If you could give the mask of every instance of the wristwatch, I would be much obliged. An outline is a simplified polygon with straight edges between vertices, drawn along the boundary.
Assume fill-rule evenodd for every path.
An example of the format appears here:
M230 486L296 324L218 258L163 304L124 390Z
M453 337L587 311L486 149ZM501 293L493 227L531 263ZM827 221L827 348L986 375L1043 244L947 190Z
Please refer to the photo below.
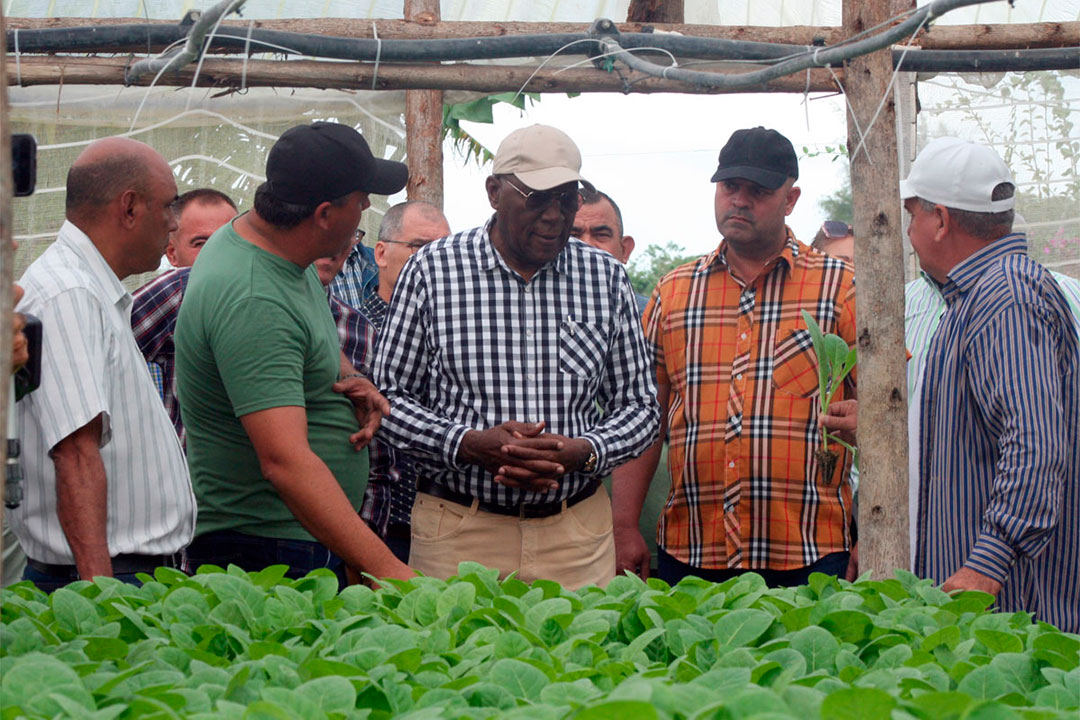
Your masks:
M598 461L598 457L595 451L591 451L580 471L585 474L592 474L596 469Z

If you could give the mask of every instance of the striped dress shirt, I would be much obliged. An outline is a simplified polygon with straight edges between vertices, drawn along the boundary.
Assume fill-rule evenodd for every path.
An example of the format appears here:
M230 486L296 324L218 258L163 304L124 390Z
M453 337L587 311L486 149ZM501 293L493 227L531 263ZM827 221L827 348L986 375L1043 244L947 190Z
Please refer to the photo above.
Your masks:
M347 257L342 269L329 285L330 294L352 308L360 308L365 301L377 291L379 278L377 265L371 248L358 243Z
M130 322L132 299L89 238L73 224L65 221L56 240L28 269L20 281L27 292L18 310L39 316L44 326L41 387L18 403L25 475L25 497L22 505L7 516L29 558L45 563L74 564L74 558L56 513L55 467L49 453L56 444L100 415L104 416L100 451L107 479L107 540L110 554L171 554L186 546L192 538L196 516L195 502L182 449L132 334Z
M941 583L964 566L1004 584L997 603L1002 611L1027 611L1065 631L1080 632L1080 446L1075 433L1080 424L1080 344L1066 298L1046 270L1028 257L1025 236L1017 234L1000 238L953 268L941 290L947 308L927 353L920 412L919 503L916 573Z
M580 491L593 476L597 478L644 451L658 436L659 416L655 383L646 351L634 293L622 264L609 254L571 238L565 248L526 282L509 267L489 239L489 224L428 244L409 260L398 280L374 363L374 381L393 406L376 436L415 458L419 476L500 506L560 501ZM590 440L599 460L593 474L569 473L554 491L524 491L495 483L492 475L479 466L459 464L457 457L461 439L469 429L487 429L505 421L546 422L546 432Z
M907 367L909 410L909 512L910 556L914 562L917 546L919 487L918 461L919 457L919 419L921 411L921 385L930 343L946 310L946 304L940 288L927 275L923 274L905 286L905 343L911 355ZM1050 270L1050 272L1068 301L1076 327L1080 332L1080 281Z

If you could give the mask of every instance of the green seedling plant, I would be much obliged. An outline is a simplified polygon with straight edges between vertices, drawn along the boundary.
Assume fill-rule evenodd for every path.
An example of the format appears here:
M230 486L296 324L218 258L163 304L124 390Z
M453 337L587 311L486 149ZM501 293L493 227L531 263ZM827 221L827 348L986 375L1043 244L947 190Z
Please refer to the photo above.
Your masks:
M824 333L815 320L805 309L800 312L810 334L818 364L819 395L820 409L822 417L827 414L833 399L845 380L854 368L857 360L857 352L854 347L849 348L845 340L837 335ZM857 450L835 435L822 430L822 447L816 451L815 455L825 483L829 484L840 455L829 447L829 441L837 443L848 449L857 460Z

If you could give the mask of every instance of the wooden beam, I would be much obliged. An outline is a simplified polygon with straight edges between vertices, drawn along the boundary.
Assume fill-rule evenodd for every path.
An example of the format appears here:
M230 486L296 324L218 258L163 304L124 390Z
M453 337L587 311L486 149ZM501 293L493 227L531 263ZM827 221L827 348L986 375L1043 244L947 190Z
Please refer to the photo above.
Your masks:
M524 90L531 92L600 92L721 94L725 92L622 71L626 81L616 75L591 68L576 68L559 73L558 68L545 68L534 74L534 66L456 64L452 65L381 64L376 77L372 63L309 61L253 61L246 63L246 87L296 87L300 88L370 90L373 84L377 90L423 89L466 90L490 93ZM21 85L120 85L129 59L76 56L23 56L20 62ZM838 92L839 88L827 69L811 70L809 85L804 72L739 92ZM240 89L244 62L236 59L209 59L204 62L197 83L198 87L219 87L226 91ZM191 86L195 67L190 67L181 72L157 79L156 86ZM17 84L15 70L9 60L7 71L7 85ZM149 76L138 79L136 85L149 86L153 78ZM843 70L836 70L837 76L843 82Z
M443 172L442 127L443 91L437 90L407 90L405 100L406 153L409 170L407 189L407 199L425 201L441 209L443 205ZM406 21L430 26L440 20L440 0L405 0L404 15Z
M890 84L893 72L891 55L887 48L849 61L844 83L849 103L848 140L854 207L855 262L860 290L856 295L858 374L860 473L859 496L859 572L871 570L878 579L890 577L896 568L909 569L907 427L906 372L904 351L904 285L895 104ZM846 34L861 32L914 5L914 0L843 0L843 21Z
M438 22L422 25L401 20L371 20L323 18L316 19L255 20L254 28L343 37L372 38L376 29L381 39L425 39L479 37L499 37L509 35L587 32L589 25L580 23L467 22ZM1066 22L1023 24L981 24L957 26L935 26L923 31L914 44L925 49L956 50L1072 47L1080 44L1080 22ZM690 36L720 38L785 44L810 45L819 37L827 44L835 44L845 37L843 28L834 26L801 26L779 27L649 23L655 30L677 32ZM9 18L8 28L31 29L87 27L124 24L146 24L145 18L84 18L61 17L57 18ZM618 31L626 33L642 32L646 23L618 23ZM248 29L249 21L225 20L222 25ZM149 23L175 25L177 21L157 20ZM162 47L153 47L151 52L159 52Z
M6 87L0 89L0 467L7 467L8 409L11 398L11 367L13 332L12 318L14 251L12 231L13 194L14 190L7 91ZM6 73L6 33L0 31L0 72ZM6 482L0 482L0 514L7 514L7 509L3 502ZM3 536L0 534L0 577L3 572ZM0 5L0 29L4 28L5 18Z
M684 0L631 0L627 13L627 21L641 23L663 23L680 24L684 22Z

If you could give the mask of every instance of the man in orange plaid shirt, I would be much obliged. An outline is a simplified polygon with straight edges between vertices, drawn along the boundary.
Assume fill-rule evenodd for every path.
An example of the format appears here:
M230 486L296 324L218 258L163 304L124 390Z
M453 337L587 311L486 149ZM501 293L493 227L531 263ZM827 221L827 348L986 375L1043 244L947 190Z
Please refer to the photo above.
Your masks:
M688 574L719 582L746 571L758 572L773 586L803 584L812 571L844 576L849 562L852 539L850 456L839 446L840 459L830 477L822 477L813 453L821 446L817 366L810 336L799 311L807 309L825 332L838 334L851 345L855 343L854 289L851 265L825 255L796 240L785 222L799 198L797 157L789 140L775 131L760 127L736 131L720 153L716 174L715 217L722 239L715 251L666 274L652 294L644 319L646 338L655 361L664 432L670 433L669 468L673 485L658 526L658 575L672 584ZM617 570L648 574L648 552L638 528L638 516L660 454L660 440L648 452L614 471L614 505ZM854 379L836 394L835 401L854 396Z

